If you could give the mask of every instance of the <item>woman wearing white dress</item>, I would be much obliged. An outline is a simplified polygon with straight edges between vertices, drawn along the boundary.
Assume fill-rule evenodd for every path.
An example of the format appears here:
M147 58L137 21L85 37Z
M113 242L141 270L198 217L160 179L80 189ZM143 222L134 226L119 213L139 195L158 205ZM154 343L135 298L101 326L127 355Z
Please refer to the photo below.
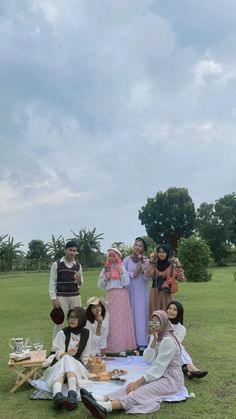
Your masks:
M198 369L193 363L192 359L182 344L186 334L186 329L183 324L183 320L184 310L183 306L179 301L174 301L169 303L167 307L167 314L170 321L174 330L176 336L181 345L181 358L183 371L189 379L196 378L201 378L207 375L208 373L207 371L203 371Z
M62 330L58 332L53 342L53 346L56 352L54 360L51 366L45 371L44 376L45 381L48 387L53 393L53 397L54 407L60 409L64 407L68 410L74 410L77 406L77 396L76 387L79 386L79 379L88 378L88 372L86 368L86 365L91 352L91 341L89 331L85 328L86 322L86 313L84 309L80 307L75 307L69 311L67 316L68 322L68 326ZM61 392L63 383L67 380L69 389L67 399Z
M100 355L105 356L105 350L107 346L107 337L109 329L109 316L104 304L104 299L101 297L99 298L95 296L88 299L87 304L86 314L87 320L86 327L90 332L92 349L91 354L95 356Z

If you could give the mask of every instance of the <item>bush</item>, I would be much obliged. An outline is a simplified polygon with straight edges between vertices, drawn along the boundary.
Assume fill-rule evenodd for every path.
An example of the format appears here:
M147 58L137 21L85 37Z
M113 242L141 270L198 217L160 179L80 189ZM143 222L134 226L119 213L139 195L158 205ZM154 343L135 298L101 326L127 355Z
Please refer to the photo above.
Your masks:
M186 279L191 282L201 282L210 281L211 277L207 270L210 258L210 249L205 241L193 235L186 239L181 239L178 246L178 256L184 268Z

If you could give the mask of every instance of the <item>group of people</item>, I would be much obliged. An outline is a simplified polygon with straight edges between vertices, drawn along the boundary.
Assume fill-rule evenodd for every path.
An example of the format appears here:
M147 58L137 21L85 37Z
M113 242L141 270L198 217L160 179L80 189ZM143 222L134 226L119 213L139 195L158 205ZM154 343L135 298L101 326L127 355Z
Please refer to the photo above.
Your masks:
M65 256L52 265L50 279L49 292L55 312L61 311L63 315L59 322L54 326L51 362L44 375L45 381L53 393L54 407L72 410L77 407L77 388L81 379L88 378L88 371L86 367L90 355L122 352L128 349L139 349L145 359L150 365L144 376L117 392L107 395L101 400L95 400L93 396L84 389L80 389L82 401L95 418L104 418L107 412L123 409L128 413L147 413L158 410L164 397L178 393L183 385L183 371L191 378L200 378L208 373L200 370L193 364L191 358L182 345L186 330L183 324L183 306L173 298L177 288L177 281L184 278L183 271L178 260L170 261L169 249L166 245L158 246L156 254L149 259L145 256L146 242L138 236L135 240L132 254L122 261L120 251L114 248L109 249L107 259L98 279L98 287L106 291L105 299L96 297L89 298L86 310L81 307L80 288L83 283L82 266L74 260L77 249L76 243L72 241L66 243ZM67 381L69 390L66 398L62 393L62 384ZM63 317L67 317L68 325L63 328ZM149 293L148 281L152 279L152 286Z

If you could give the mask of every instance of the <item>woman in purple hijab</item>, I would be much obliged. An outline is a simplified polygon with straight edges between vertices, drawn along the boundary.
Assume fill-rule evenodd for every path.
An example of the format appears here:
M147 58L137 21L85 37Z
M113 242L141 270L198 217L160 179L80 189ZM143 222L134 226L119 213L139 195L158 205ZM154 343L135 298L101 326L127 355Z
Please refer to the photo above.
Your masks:
M132 254L124 259L123 264L129 275L130 280L130 284L128 288L130 298L133 321L137 346L141 353L144 350L148 343L147 332L148 310L148 299L149 295L148 288L148 280L146 279L145 272L148 266L148 259L144 256L144 252L148 249L145 242L141 237L136 237L134 245Z

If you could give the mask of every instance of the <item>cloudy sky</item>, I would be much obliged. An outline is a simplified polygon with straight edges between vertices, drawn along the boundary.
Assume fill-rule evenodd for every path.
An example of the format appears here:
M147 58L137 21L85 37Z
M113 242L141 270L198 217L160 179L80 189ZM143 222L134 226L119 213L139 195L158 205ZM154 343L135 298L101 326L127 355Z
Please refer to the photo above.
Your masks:
M0 137L1 144L0 161L0 234L9 234L26 245L32 239L51 240L51 234L71 237L71 229L78 232L82 226L89 229L96 227L98 233L104 233L103 250L114 241L122 241L131 245L135 236L146 233L138 218L138 211L148 198L171 186L187 187L196 207L203 201L212 202L226 194L235 191L236 129L236 0L0 0Z

